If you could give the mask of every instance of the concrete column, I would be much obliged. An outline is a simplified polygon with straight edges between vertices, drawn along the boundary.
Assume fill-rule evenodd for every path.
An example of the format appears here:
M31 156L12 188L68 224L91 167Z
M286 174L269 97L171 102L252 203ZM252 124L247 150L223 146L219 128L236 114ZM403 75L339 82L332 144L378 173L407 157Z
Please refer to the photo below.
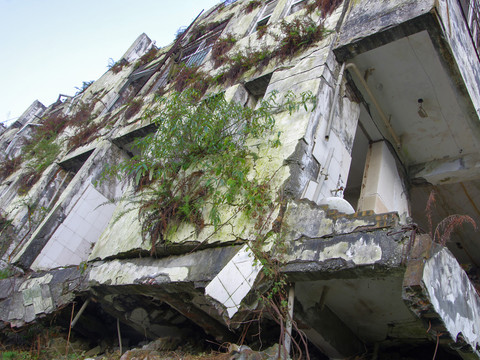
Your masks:
M367 155L360 196L358 204L358 211L372 210L376 213L383 213L397 211L399 214L408 213L408 205L406 193L402 180L397 168L395 159L385 141L380 141L370 145Z

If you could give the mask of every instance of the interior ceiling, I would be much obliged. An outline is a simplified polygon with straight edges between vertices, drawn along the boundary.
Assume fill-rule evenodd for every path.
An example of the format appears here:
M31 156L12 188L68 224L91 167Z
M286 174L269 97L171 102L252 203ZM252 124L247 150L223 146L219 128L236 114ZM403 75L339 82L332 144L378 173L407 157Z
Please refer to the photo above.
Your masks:
M375 342L387 340L426 339L427 335L422 324L408 309L402 299L402 276L389 276L376 278L337 279L316 281L297 282L295 289L296 298L305 309L316 306L325 288L329 289L325 298L325 305L339 317L343 323L355 333L357 337L366 342Z
M366 76L367 82L386 115L391 117L391 125L401 140L401 150L400 155L405 162L409 166L447 157L453 157L478 151L478 142L469 126L466 111L457 100L457 90L453 81L442 65L427 31L406 37L357 56L352 60ZM372 103L365 91L352 74L353 78L367 103ZM384 127L374 107L370 106L373 117L379 127ZM418 99L423 99L422 106L428 117L420 117Z
M413 167L435 160L443 161L468 154L478 157L479 151L479 139L476 133L475 124L479 119L470 119L464 100L456 84L462 80L452 78L441 59L426 30L361 54L350 60L359 68L384 112L390 119L391 125L401 141L401 148L398 152L399 157L407 171ZM410 184L411 216L425 231L430 232L425 209L430 191L434 190L437 194L435 208L432 214L434 227L449 215L458 214L470 215L480 227L480 179L435 186L428 184ZM480 268L480 243L472 226L468 224L459 227L458 231L454 232L447 245L461 263L471 263ZM355 74L350 72L358 90L362 93L370 113L363 111L359 119L371 140L378 140L384 137L393 142L388 133L370 99ZM424 113L420 109L419 98Z

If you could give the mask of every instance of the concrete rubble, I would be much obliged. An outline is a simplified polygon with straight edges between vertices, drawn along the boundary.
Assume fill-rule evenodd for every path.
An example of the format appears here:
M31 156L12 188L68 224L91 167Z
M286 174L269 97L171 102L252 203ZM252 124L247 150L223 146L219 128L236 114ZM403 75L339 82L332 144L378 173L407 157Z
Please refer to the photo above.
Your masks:
M381 359L389 354L418 359L438 349L440 358L480 359L480 302L477 286L480 270L480 244L476 241L475 224L479 224L480 174L478 165L480 145L480 52L470 35L479 30L478 22L470 21L474 8L459 1L290 0L264 1L237 0L221 3L201 15L173 44L160 49L143 33L116 64L80 94L62 97L48 108L36 100L15 124L0 133L2 171L0 175L0 271L0 330L18 329L56 317L68 327L70 310L79 315L73 331L93 339L104 331L116 334L117 321L145 339L209 337L219 342L237 342L239 338L252 343L231 351L232 359L275 358L284 325L269 314L260 320L265 342L277 348L258 350L248 326L266 306L260 299L275 283L268 274L270 260L290 291L295 335L301 333L319 358L342 359L364 356ZM229 62L219 65L211 47L229 36L235 39L225 56L230 60L240 53L253 54L262 49L277 55L285 25L299 22L325 27L322 38L284 57L256 63L233 80L207 84L203 99L223 92L226 99L254 109L274 91L278 97L310 91L316 99L316 108L273 113L280 146L272 148L270 135L250 141L257 156L248 175L267 180L274 203L262 227L264 260L258 256L258 218L225 206L219 216L227 221L220 228L206 222L200 230L187 220L168 229L163 243L152 244L145 240L134 181L126 176L105 177L106 169L140 154L134 142L158 131L148 115L158 95L171 96L180 66L218 79L229 70ZM54 119L63 125L47 145L54 155L34 180L31 170L40 160L29 152L40 128ZM121 358L134 358L136 349Z

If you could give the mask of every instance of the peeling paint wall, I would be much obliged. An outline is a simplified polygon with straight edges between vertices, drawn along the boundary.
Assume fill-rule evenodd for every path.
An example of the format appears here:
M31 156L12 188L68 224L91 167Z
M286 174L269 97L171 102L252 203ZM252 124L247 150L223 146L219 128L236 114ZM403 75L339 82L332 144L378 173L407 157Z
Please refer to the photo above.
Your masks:
M477 349L480 342L480 325L478 321L480 318L480 299L475 289L469 280L466 274L450 252L444 248L426 261L425 267L423 273L423 281L428 293L429 299L435 310L440 316L451 337L455 341L466 342L478 357L480 354Z

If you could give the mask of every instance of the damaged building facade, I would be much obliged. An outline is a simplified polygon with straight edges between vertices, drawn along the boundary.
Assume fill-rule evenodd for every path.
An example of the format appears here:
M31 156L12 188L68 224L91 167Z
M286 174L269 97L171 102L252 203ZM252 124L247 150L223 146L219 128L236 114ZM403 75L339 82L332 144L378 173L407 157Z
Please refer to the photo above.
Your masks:
M0 190L1 234L0 327L5 331L41 321L76 303L75 314L84 305L74 330L84 334L103 331L109 322L98 323L99 314L123 324L149 339L165 336L184 336L201 331L219 341L237 341L243 330L242 324L256 317L264 304L257 299L273 284L257 251L267 256L283 280L296 336L300 331L321 356L332 359L377 358L394 351L412 359L430 357L436 347L443 358L480 359L480 299L477 292L480 269L480 246L475 232L480 216L480 56L477 0L284 0L262 1L241 0L220 4L202 13L170 46L160 49L143 33L113 67L79 94L61 97L47 108L36 100L16 122L0 134L2 165ZM230 206L220 207L220 227L210 222L208 201L196 222L185 218L164 226L160 239L152 238L139 211L137 175L105 177L106 170L139 155L138 140L157 134L162 128L161 112L155 112L158 100L194 87L200 104L220 95L239 106L257 111L274 93L278 102L306 94L316 102L289 109L279 106L270 112L275 124L270 133L245 140L254 156L245 159L250 169L248 177L262 180L272 202L259 230L257 214ZM184 173L203 173L201 169L185 168ZM160 186L155 181L143 189Z

